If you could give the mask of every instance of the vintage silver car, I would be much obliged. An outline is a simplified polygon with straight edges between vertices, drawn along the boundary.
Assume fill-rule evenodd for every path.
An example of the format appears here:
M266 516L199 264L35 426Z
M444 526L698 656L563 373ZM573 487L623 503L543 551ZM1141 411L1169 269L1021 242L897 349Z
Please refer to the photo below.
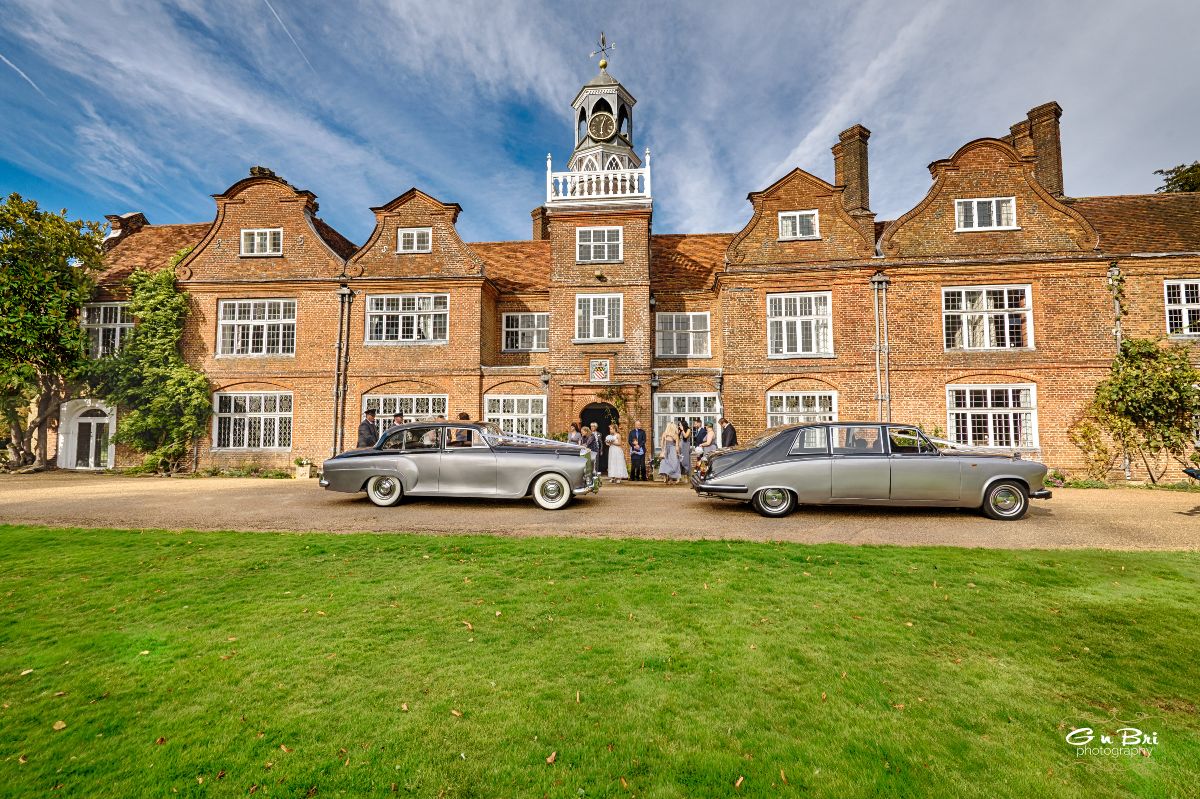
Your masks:
M330 490L352 493L365 491L370 501L379 506L394 506L407 496L476 497L512 499L530 496L543 509L554 510L563 508L576 496L599 490L599 483L591 451L576 445L503 433L499 427L490 423L456 422L412 422L389 428L374 447L347 451L327 460L322 465L320 485Z
M747 501L763 516L780 517L789 514L798 504L830 504L975 507L994 520L1017 520L1026 514L1030 498L1047 499L1052 495L1042 484L1048 469L1041 463L1020 458L1017 454L961 450L944 441L938 446L913 425L843 422L775 427L740 448L717 452L703 459L691 483L699 495Z

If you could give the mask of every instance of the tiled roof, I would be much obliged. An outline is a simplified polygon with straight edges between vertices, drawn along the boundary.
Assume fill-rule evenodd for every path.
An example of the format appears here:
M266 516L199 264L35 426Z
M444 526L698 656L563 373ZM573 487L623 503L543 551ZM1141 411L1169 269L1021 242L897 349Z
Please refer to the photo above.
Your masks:
M102 284L116 283L125 279L138 268L155 271L169 266L171 258L181 249L198 244L210 228L211 222L191 224L147 225L122 238L103 256L104 270L97 281Z
M726 252L735 234L720 233L716 234L660 234L651 236L651 284L654 289L666 291L690 291L712 289L715 273L724 270Z
M358 246L345 237L318 217L313 216L312 221L316 230L323 240L342 258L347 260L358 250Z
M469 243L468 247L484 261L484 273L502 291L514 292L523 291L547 291L550 282L551 260L550 242L545 240Z
M1067 202L1085 216L1098 232L1102 251L1115 254L1137 252L1200 252L1200 192L1078 198Z

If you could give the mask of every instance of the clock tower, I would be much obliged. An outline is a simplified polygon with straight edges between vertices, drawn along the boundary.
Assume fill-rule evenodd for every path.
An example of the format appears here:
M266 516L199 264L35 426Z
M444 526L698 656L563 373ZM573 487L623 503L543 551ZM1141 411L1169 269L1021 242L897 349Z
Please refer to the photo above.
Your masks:
M575 147L568 165L569 170L579 172L640 168L642 162L635 152L633 142L633 107L636 101L620 82L606 72L607 60L602 58L599 63L600 73L582 87L572 103L575 125Z

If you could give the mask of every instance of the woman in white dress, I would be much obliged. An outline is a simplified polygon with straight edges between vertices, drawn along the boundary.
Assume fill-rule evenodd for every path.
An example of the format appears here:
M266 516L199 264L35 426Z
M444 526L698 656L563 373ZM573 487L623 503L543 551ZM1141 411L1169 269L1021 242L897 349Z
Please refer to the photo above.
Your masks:
M623 479L628 479L629 475L622 446L622 441L618 425L613 424L605 441L608 447L608 476L612 482L618 483Z

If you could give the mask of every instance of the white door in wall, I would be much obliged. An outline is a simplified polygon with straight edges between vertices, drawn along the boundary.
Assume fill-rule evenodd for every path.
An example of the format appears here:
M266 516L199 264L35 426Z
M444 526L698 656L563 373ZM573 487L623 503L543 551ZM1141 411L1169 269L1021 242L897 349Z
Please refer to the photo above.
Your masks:
M75 423L74 469L101 469L109 467L109 416L104 410L92 409L81 413Z

